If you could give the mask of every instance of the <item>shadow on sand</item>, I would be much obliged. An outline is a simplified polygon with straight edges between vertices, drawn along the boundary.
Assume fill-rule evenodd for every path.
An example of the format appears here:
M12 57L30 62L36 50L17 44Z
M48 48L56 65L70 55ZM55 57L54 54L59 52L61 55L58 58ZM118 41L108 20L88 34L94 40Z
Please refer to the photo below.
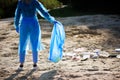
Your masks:
M6 80L12 80L16 78L16 76L19 80L25 80L35 72L35 70L28 71L24 76L18 77L17 76L20 74L21 70L16 70L16 73L13 74L8 77L9 78L3 79Z
M56 75L57 71L58 70L53 70L42 74L39 78L39 80L54 80L54 76Z

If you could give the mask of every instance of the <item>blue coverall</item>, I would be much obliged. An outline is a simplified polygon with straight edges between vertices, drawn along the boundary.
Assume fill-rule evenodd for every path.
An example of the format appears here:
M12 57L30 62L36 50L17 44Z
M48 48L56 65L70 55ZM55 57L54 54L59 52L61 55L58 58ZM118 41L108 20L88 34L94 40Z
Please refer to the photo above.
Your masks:
M20 60L19 58L20 63L24 63L25 59L25 57L27 46L29 46L29 41L30 43L33 55L33 62L36 63L37 63L38 59L38 51L41 50L42 46L41 45L41 31L37 16L37 12L43 17L49 21L49 22L54 23L57 21L53 18L55 17L50 16L50 15L43 5L37 0L30 0L32 1L28 4L20 0L18 2L18 3L15 14L14 22L15 26L15 28L20 35L19 42L19 51L18 49L19 56Z

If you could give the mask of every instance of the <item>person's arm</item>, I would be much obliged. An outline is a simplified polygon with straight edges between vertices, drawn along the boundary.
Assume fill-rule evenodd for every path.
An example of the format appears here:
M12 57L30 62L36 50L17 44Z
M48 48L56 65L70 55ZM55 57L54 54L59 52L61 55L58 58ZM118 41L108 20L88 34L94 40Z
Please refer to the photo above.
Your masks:
M19 32L19 23L21 15L20 2L19 0L17 6L15 13L14 22L14 26L17 32Z
M54 23L56 22L55 18L50 15L47 10L42 4L41 2L40 4L40 2L36 0L36 5L38 13L44 18L48 20L49 22Z

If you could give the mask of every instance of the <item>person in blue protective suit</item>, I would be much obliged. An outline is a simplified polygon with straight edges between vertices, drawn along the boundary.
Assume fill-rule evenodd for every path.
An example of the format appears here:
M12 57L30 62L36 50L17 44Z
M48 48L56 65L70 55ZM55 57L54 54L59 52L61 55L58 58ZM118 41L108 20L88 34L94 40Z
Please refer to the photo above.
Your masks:
M18 32L20 37L19 40L19 51L18 49L19 57L19 63L20 61L19 69L22 69L25 61L25 57L27 46L29 46L28 44L30 43L32 51L33 59L33 68L37 68L38 56L38 51L42 49L41 40L41 31L38 20L37 16L37 12L43 17L53 24L57 22L54 17L50 16L50 15L44 6L37 0L18 0L17 9L16 7L14 22L16 31Z

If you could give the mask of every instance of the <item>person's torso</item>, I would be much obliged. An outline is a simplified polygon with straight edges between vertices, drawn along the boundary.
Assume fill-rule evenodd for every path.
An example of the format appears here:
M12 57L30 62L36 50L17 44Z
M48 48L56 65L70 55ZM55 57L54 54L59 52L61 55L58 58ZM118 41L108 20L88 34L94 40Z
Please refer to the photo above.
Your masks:
M36 15L36 10L35 1L30 2L32 3L27 4L21 1L20 3L21 13L23 17L35 17Z

